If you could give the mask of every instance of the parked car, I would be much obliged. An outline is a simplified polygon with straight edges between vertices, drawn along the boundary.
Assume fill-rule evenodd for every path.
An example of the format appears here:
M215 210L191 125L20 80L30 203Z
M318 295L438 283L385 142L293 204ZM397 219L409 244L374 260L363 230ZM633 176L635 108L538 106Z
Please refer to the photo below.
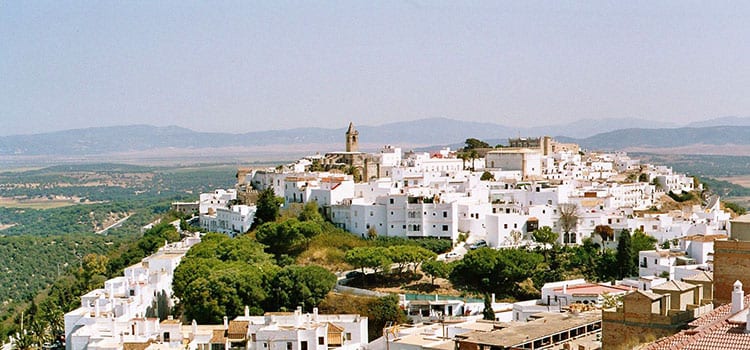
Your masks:
M445 259L449 259L458 258L460 255L458 253L454 252L453 252L446 253L445 258Z
M348 279L353 279L358 278L364 275L361 271L358 271L354 270L356 271L351 271L346 274L345 277Z
M483 247L487 247L487 244L485 240L480 240L476 242L469 246L469 249L472 250L477 249Z

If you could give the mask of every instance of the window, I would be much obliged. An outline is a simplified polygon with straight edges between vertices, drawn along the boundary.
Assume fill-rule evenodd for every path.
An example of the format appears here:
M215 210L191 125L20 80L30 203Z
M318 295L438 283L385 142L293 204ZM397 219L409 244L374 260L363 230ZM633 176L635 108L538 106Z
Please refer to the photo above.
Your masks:
M352 338L351 334L352 333L349 332L345 333L345 339L346 341L350 341Z
M390 204L394 204L394 199L392 198L390 198L389 201Z
M286 345L286 349L288 350L292 350L292 342L287 342Z
M402 229L406 229L406 225L403 225Z
M324 337L320 336L319 338L318 336L318 345L323 345L325 344L325 340Z
M301 349L299 350L308 350L308 345L307 341L301 341Z
M506 224L508 223L504 224L504 229L507 229L508 228L508 224Z
M442 225L442 231L448 231L449 228L448 225Z
M447 211L443 211L443 217L446 218L448 217L448 215Z
M256 335L257 334L253 333L252 332L251 337L252 342L256 342Z
M513 225L514 229L516 229L518 225L516 224L518 223L514 223Z

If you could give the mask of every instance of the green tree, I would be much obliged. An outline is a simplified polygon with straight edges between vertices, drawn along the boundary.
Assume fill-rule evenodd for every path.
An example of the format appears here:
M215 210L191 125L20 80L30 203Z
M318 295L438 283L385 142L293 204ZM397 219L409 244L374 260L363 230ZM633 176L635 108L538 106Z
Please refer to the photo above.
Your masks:
M422 271L428 275L431 279L431 284L435 285L435 278L447 278L449 275L451 270L450 265L444 262L433 259L425 261L422 265Z
M481 293L497 293L507 296L516 296L521 294L520 284L524 281L533 276L538 269L546 268L543 263L543 257L537 253L519 249L505 249L497 250L486 248L480 248L467 253L462 260L452 263L453 268L448 277L455 287L462 288Z
M303 208L298 217L298 221L311 221L317 223L323 223L325 218L321 215L319 211L317 202L312 201L305 203Z
M738 204L733 202L723 201L722 200L722 204L723 204L725 208L727 208L731 210L738 215L744 215L747 211L747 209Z
M475 171L475 160L479 158L479 153L474 149L472 149L468 151L469 160L470 158L471 162L471 171Z
M492 307L491 299L489 294L484 294L484 300L483 319L486 320L495 321L495 313Z
M361 269L364 274L366 268L373 269L376 273L380 270L387 270L393 262L391 261L388 249L383 247L357 247L348 251L345 256L345 261L355 268Z
M265 223L275 222L279 216L280 208L280 200L276 197L272 186L260 191L257 201L257 207L253 223L252 225L253 229L260 226Z
M535 242L539 243L544 245L544 249L546 250L548 245L555 245L560 235L552 231L551 227L547 226L544 226L538 229L531 232Z
M161 322L166 319L170 313L169 302L168 295L163 290L156 294L156 299L152 303L152 305L147 308L146 313L146 317L159 318Z
M374 339L381 335L382 330L388 323L397 324L402 324L407 322L407 318L405 312L399 307L397 295L392 294L387 296L376 299L368 303L366 313L368 315L369 331L369 339Z
M494 181L495 179L494 175L488 171L484 171L480 178L480 180L485 181Z
M288 256L292 257L296 256L306 248L311 238L323 232L319 223L312 221L305 221L301 222L294 218L278 222L269 222L262 225L255 232L257 241L267 246L266 252L273 254L278 261L284 256Z
M82 261L85 273L89 275L105 275L107 271L108 258L104 255L96 254L91 253L86 255L82 259Z
M617 278L620 279L633 275L635 271L635 267L633 255L633 249L630 231L627 229L623 229L620 234L617 248L616 261L618 268Z
M465 150L469 150L481 148L491 148L489 144L488 143L478 139L474 138L467 138L465 142L465 146L464 148Z
M391 261L397 264L397 268L400 274L403 272L404 268L411 264L413 265L415 271L423 262L431 259L435 259L436 254L424 248L404 245L400 245L398 246L392 246L388 248L388 255Z
M303 307L311 309L317 306L333 288L336 283L336 276L327 270L321 267L313 265L307 266L299 266L293 265L282 268L275 276L272 283L272 290L276 296L267 300L277 304L270 307L277 310L282 308L291 309L303 305Z

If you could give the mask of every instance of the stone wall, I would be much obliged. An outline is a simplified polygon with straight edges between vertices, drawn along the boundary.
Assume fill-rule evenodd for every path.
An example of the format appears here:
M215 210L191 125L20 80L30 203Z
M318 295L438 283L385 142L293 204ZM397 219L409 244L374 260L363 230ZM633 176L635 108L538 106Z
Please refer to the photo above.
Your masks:
M731 294L734 282L739 280L743 283L743 287L745 294L750 293L750 266L750 242L722 240L718 240L714 242L714 302L715 306L726 304L731 302Z
M633 348L639 344L651 342L657 339L677 333L680 329L667 327L663 328L634 326L612 321L603 320L602 325L602 349L624 350Z

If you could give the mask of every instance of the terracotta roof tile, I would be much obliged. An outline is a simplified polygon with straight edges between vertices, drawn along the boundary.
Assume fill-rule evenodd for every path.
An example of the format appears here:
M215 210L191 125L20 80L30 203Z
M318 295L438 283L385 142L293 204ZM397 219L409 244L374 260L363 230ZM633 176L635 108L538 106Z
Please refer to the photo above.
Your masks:
M745 323L730 322L731 312L731 304L726 304L721 306L704 316L690 323L691 329L684 330L674 335L660 339L642 348L644 350L670 350L675 349L698 350L712 350L716 349L735 350L743 350L750 349L750 333L745 333ZM750 303L750 295L745 297L745 304Z

